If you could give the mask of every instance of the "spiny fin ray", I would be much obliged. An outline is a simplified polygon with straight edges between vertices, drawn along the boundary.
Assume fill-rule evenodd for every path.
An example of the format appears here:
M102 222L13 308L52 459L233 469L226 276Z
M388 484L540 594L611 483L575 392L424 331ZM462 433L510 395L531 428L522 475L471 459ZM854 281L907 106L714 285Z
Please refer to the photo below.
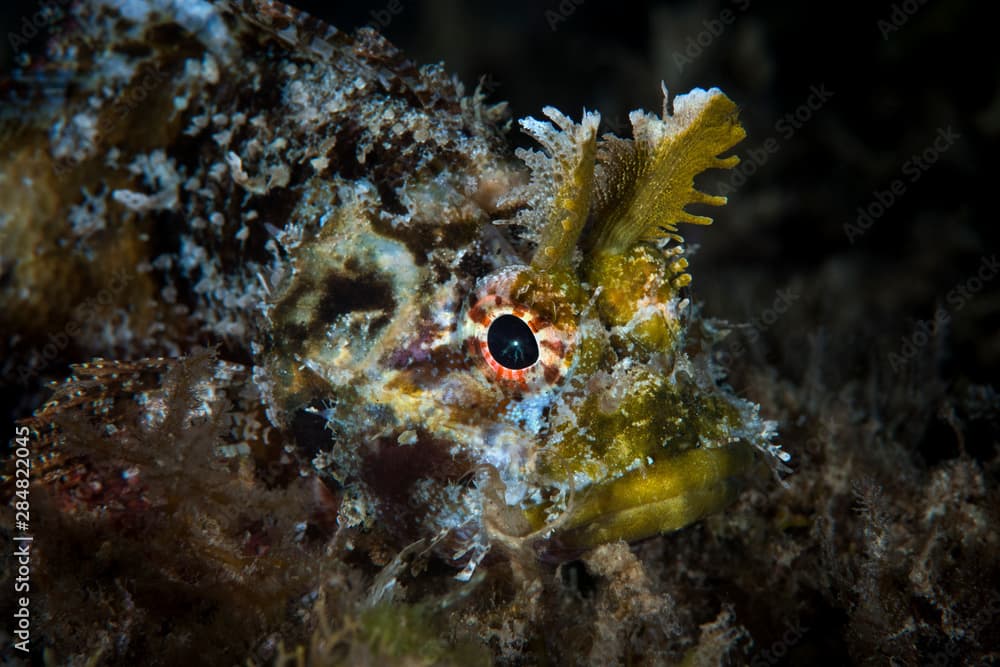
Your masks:
M597 131L600 121L600 114L584 112L581 123L577 124L553 107L544 107L543 112L555 125L531 118L523 119L520 123L525 132L534 138L545 150L545 154L534 151L519 151L518 155L533 169L533 181L547 180L553 189L551 198L547 204L537 225L537 247L530 264L536 268L546 270L570 264L578 240L589 215L596 155Z
M678 223L711 224L711 217L689 213L685 208L692 204L719 206L726 204L726 197L704 193L694 187L694 177L708 169L729 169L739 164L738 156L718 157L744 138L745 132L738 122L736 105L716 87L709 90L697 89L675 98L671 114L667 107L667 92L664 87L664 109L661 117L635 110L629 115L634 130L632 141L606 135L599 144L596 169L594 211L596 223L586 239L590 252L624 253L639 241L672 236Z

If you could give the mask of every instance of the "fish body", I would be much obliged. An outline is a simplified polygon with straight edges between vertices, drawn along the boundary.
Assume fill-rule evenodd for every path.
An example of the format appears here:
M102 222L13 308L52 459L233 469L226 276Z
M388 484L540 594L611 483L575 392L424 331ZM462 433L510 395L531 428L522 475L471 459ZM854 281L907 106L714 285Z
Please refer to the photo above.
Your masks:
M40 473L78 508L88 505L64 471L87 458L57 456L73 415L103 424L111 439L162 427L170 418L163 387L176 359L203 345L216 346L212 377L190 386L194 402L179 427L225 411L232 424L220 437L220 452L279 461L333 489L338 525L402 546L423 539L468 579L489 552L526 552L557 560L617 539L635 540L681 527L729 504L757 459L786 460L759 408L726 388L710 354L717 334L687 297L688 265L677 223L711 223L686 207L726 202L694 188L693 178L706 170L732 168L738 159L724 156L743 136L734 103L716 88L665 98L661 114L631 113L632 138L598 137L599 114L586 112L578 122L553 109L519 122L539 148L510 150L508 110L465 91L438 66L417 67L370 28L349 36L279 2L87 2L71 10L75 28L50 43L46 68L25 68L6 114L30 117L30 124L7 138L0 170L0 198L5 238L3 307L25 342L42 340L54 322L76 322L68 350L110 359L79 367L31 421L55 453ZM29 383L47 372L38 346L12 374ZM106 291L105 318L84 318L78 304ZM31 73L64 81L54 91L31 84ZM107 277L121 274L121 287L111 290ZM7 341L13 356L29 344Z

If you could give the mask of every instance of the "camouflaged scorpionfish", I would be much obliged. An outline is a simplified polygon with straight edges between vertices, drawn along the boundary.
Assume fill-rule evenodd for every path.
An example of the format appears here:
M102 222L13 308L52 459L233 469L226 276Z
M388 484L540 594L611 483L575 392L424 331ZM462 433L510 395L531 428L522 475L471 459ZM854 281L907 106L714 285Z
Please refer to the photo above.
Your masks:
M132 276L114 296L114 327L83 321L73 349L114 358L183 354L198 342L222 345L216 383L199 387L205 415L223 391L239 395L244 425L228 435L234 453L281 447L306 474L321 476L341 491L340 524L382 533L398 545L425 538L467 578L491 548L526 545L544 557L563 557L613 540L635 540L684 526L729 503L756 458L785 459L756 406L721 386L709 355L712 336L683 292L690 281L677 224L712 222L687 210L691 204L722 205L726 199L696 190L692 179L707 169L731 169L739 158L722 156L744 137L733 102L716 88L665 98L662 115L632 112L632 138L598 137L599 114L586 112L578 123L551 107L519 124L542 148L511 153L505 142L505 109L468 95L438 67L416 68L371 29L349 36L276 2L93 1L73 10L86 40L67 35L50 43L49 58L70 72L71 85L30 98L32 69L22 72L22 98L35 100L32 124L6 142L0 186L8 244L4 304L29 334L34 321L56 321L117 270ZM154 425L166 418L154 383L134 371L135 361L83 365L39 416L70 407L115 420L106 397L85 405L71 400L99 384L103 393L131 393ZM74 277L60 282L38 269L41 256ZM271 425L252 419L257 405Z

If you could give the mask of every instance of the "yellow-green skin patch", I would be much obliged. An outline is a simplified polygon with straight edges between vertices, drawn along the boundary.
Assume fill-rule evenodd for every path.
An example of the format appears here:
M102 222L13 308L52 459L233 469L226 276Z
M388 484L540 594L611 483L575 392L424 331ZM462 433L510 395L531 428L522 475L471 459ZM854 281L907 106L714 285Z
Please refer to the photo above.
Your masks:
M690 450L674 456L666 457L650 466L626 474L614 481L594 487L583 493L560 526L560 531L556 538L563 547L585 549L616 540L630 541L681 528L707 515L718 511L734 500L739 490L738 478L745 475L754 458L750 445L740 444L727 448ZM535 530L545 527L547 506L538 506L526 512Z
M590 282L601 287L598 302L602 318L613 326L631 326L627 338L650 351L670 351L678 338L681 325L679 319L659 310L656 306L666 307L677 300L678 288L691 281L688 275L681 273L687 265L686 260L680 259L668 265L662 252L645 245L636 245L624 254L600 254L594 258L589 267L588 277Z
M618 539L632 540L682 527L731 503L739 489L739 479L753 462L753 448L735 437L746 417L727 394L696 383L686 372L671 373L674 352L683 335L681 320L671 316L671 305L677 303L686 265L653 246L641 244L622 254L600 254L589 264L588 281L602 288L593 307L587 303L587 292L569 271L524 272L516 284L514 295L560 326L579 330L578 346L574 352L573 378L591 378L603 372L610 380L596 392L593 382L570 382L552 408L550 437L537 458L536 472L549 488L570 489L574 497L563 493L558 502L544 502L526 509L525 514L534 530L543 530L548 522L557 521L560 527L555 538L562 548L583 549ZM642 357L646 364L623 369L622 360ZM601 333L608 330L620 332L610 337Z
M631 540L682 527L730 503L738 488L737 480L753 460L752 449L735 436L746 417L724 394L707 391L682 373L675 376L640 367L628 372L613 374L617 381L607 391L587 393L585 387L579 402L573 402L573 415L553 411L553 434L538 460L538 474L559 487L574 483L577 494L554 512L551 503L529 509L529 521L538 529L561 513L559 542L566 547L588 548L613 539ZM592 353L584 343L581 352L595 359L609 357Z

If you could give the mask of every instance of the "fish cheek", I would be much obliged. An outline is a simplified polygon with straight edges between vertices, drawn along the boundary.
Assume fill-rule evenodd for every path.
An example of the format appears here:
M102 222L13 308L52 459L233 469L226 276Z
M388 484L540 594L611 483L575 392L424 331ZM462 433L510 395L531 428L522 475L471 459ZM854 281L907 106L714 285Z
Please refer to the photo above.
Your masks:
M274 399L285 413L293 413L303 405L328 395L330 391L329 377L321 377L318 368L336 371L358 367L377 343L381 335L396 313L397 305L391 281L388 277L374 270L365 270L349 260L343 267L316 266L315 262L308 263L295 282L287 287L273 303L270 312L271 335L266 338L266 355L268 372L274 383ZM345 350L342 341L351 341ZM302 360L315 362L306 366Z
M611 326L621 328L630 342L638 344L643 350L669 352L679 341L682 327L679 318L681 306L681 291L690 281L690 276L683 272L688 263L682 258L675 258L676 253L664 252L645 245L639 245L622 254L596 256L588 267L588 279L602 290L598 298L598 306L603 320Z
M379 521L389 531L382 531L406 542L427 536L422 529L426 516L440 511L447 501L446 493L448 488L460 483L474 467L473 463L460 453L454 456L451 451L453 443L447 440L434 437L421 428L375 439L366 445L361 455L360 476L362 481L378 502Z

